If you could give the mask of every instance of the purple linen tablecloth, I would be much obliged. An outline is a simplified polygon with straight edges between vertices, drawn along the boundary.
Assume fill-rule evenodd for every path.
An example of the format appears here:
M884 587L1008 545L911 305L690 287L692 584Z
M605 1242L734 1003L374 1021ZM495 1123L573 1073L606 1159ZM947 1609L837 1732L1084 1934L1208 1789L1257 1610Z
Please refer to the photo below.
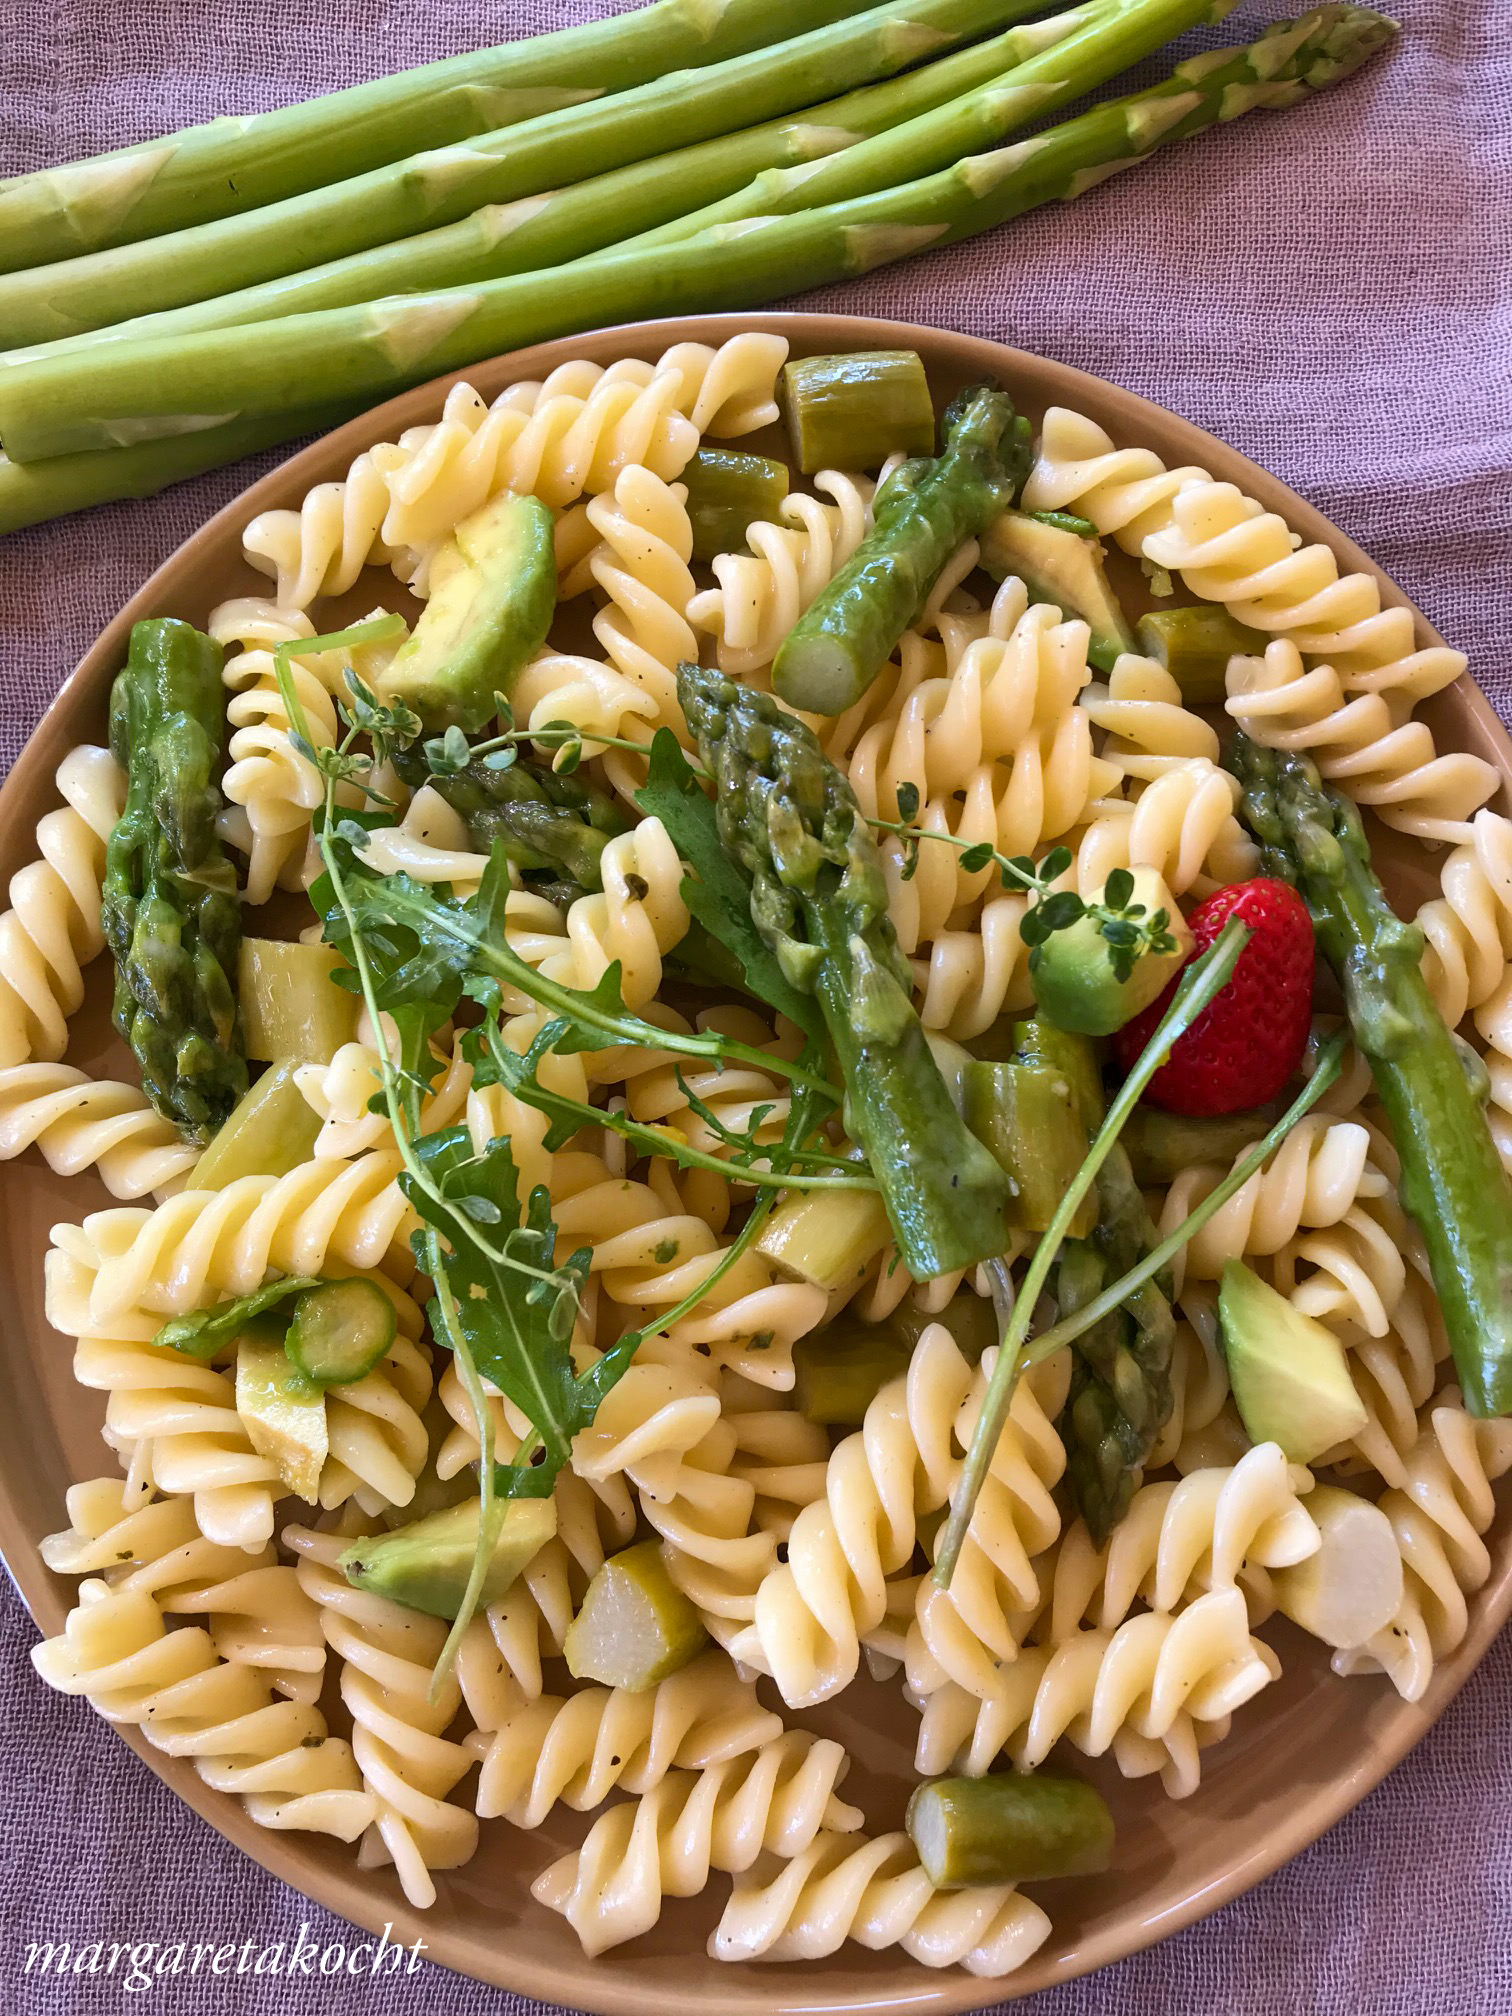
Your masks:
M1502 10L1464 0L1407 0L1401 46L1335 94L1285 116L1258 115L1001 232L814 297L813 305L935 322L1054 355L1137 390L1233 442L1317 502L1420 602L1508 715L1512 684L1503 649L1512 525L1512 90ZM1512 2009L1512 1643L1503 1638L1431 1736L1360 1809L1287 1869L1207 1923L1124 1965L1021 2006L1035 2015L1456 2016ZM144 2006L167 2016L322 2016L333 2007L475 2016L531 2006L426 1965L398 1982L164 1979L130 1996L106 1978L44 1982L24 1971L29 1941L228 1939L337 1939L345 1928L251 1864L169 1794L87 1709L43 1689L26 1657L35 1632L12 1590L0 1584L0 1851L0 2007L14 2016L80 2016ZM0 174L41 166L223 113L259 109L409 64L609 10L585 0L284 0L0 0ZM182 539L274 457L0 545L1 756L11 760L61 679L121 602ZM1239 41L1258 21L1243 12L1224 33Z

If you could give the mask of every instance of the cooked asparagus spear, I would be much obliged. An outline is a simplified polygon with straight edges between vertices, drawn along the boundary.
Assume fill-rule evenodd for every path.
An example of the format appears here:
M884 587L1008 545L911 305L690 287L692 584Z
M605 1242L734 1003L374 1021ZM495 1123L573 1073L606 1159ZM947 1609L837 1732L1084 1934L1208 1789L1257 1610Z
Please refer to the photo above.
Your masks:
M571 103L472 137L453 147L425 151L314 190L168 235L93 253L0 282L0 338L14 345L26 328L81 329L194 302L461 220L483 205L511 204L660 153L668 141L701 142L904 69L912 62L1030 10L1033 0L884 0L853 19L810 26L808 32L699 69L662 76L584 107Z
M85 349L34 352L0 365L0 442L13 459L34 460L181 429L186 414L257 413L388 393L478 358L578 328L683 309L732 309L836 279L987 229L1048 200L1071 198L1089 182L1245 109L1289 106L1349 74L1395 34L1394 24L1362 7L1331 4L1269 29L1250 47L1195 56L1161 85L1103 105L1021 144L971 158L908 185L816 209L699 234L648 257L638 250L598 255L552 271L260 324L255 344L236 331L211 331L169 342L125 338Z
M744 551L747 529L754 522L774 520L790 488L787 465L767 457L708 444L699 450L679 476L687 491L687 508L693 535L692 558L708 562L721 553Z
M1080 1511L1099 1546L1122 1517L1142 1479L1143 1466L1172 1406L1170 1371L1175 1332L1168 1282L1157 1278L1138 1287L1118 1309L1082 1334L1073 1348L1072 1385L1060 1429L1068 1447L1070 1480ZM1083 1308L1107 1282L1121 1277L1155 1245L1157 1236L1121 1145L1114 1145L1097 1176L1098 1225L1086 1245L1066 1244L1057 1271L1057 1297L1064 1316Z
M398 293L427 291L559 265L679 218L742 190L767 169L798 169L992 81L1098 19L1114 33L1122 13L1151 0L1088 0L1068 12L1015 27L905 73L750 128L674 149L512 204L488 204L459 221L252 285L234 282L232 291L142 318L140 333L163 337L328 309ZM81 304L28 276L0 289L0 339L11 345L63 339L82 344L109 340L131 310L111 299L99 328L80 321Z
M906 463L883 487L875 500L873 530L784 639L773 665L773 687L788 704L808 712L837 714L856 703L886 665L904 630L916 620L951 555L1012 503L1027 474L1031 452L1029 423L1017 415L1005 390L983 384L960 393L947 410L942 427L943 453L934 463Z
M951 1102L911 1000L911 976L890 923L880 857L848 783L822 753L812 732L766 695L735 684L716 671L684 663L678 673L679 698L704 764L715 779L720 838L752 880L751 917L793 984L816 995L845 1078L850 1133L866 1155L882 1191L899 1250L915 1279L924 1280L1004 1251L1008 1180L986 1149L968 1132Z
M1235 653L1258 654L1265 649L1266 637L1237 621L1226 609L1206 603L1149 612L1138 621L1137 632L1139 650L1161 664L1179 684L1184 702L1193 705L1221 705L1227 695L1225 678L1228 661Z
M961 1777L936 1780L918 1785L909 1802L905 1822L927 1876L936 1889L953 1890L975 1885L1027 1882L1098 1873L1110 1866L1115 1826L1106 1803L1094 1787L1077 1780L1013 1772L975 1778Z
M489 768L484 758L474 757L461 771L433 775L421 750L414 746L395 755L396 768L411 789L429 784L463 817L471 843L479 852L489 852L501 841L508 859L526 872L549 871L587 891L602 889L601 855L609 840L626 829L626 819L609 795L575 774L565 775L521 757L505 769Z
M779 396L799 469L807 475L826 469L877 470L891 455L926 456L934 454L937 421L924 364L916 351L899 349L790 359L783 370Z
M1401 1160L1400 1196L1422 1233L1467 1409L1477 1416L1512 1413L1512 1182L1504 1170L1451 1033L1440 1018L1419 968L1425 942L1420 928L1395 916L1375 875L1358 809L1323 783L1310 759L1260 747L1240 733L1227 760L1243 787L1242 814L1261 845L1264 872L1293 882L1310 906L1320 948L1341 979L1352 1037L1369 1062Z
M111 749L128 773L127 805L108 843L102 913L103 930L116 962L114 1022L139 1059L145 1090L156 1109L191 1139L208 1140L248 1088L233 985L240 931L240 909L233 872L219 845L215 821L222 801L213 781L223 732L220 646L182 621L162 619L140 622L133 628L128 659L111 692Z
M659 0L622 16L454 57L269 113L215 122L108 154L0 182L0 272L61 259L76 251L125 243L258 207L391 162L412 151L418 134L435 149L546 111L554 103L575 105L683 68L713 63L856 11L853 0L728 0L712 9L704 0Z

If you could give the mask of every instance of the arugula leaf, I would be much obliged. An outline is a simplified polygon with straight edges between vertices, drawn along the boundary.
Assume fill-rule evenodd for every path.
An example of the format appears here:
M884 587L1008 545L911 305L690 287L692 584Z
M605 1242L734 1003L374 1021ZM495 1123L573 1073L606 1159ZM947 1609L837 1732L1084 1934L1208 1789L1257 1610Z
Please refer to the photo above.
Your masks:
M694 869L697 879L684 878L680 894L692 916L738 961L753 994L796 1024L823 1056L826 1032L817 1002L793 986L753 924L750 907L751 883L718 837L714 803L703 788L671 731L660 727L652 740L647 782L634 793L638 806L661 820L684 862Z
M423 1219L437 1228L448 1242L444 1273L428 1312L436 1335L444 1339L460 1331L477 1369L527 1416L539 1436L542 1458L534 1464L495 1465L497 1484L506 1495L543 1495L569 1459L573 1436L591 1423L603 1379L578 1379L569 1349L573 1326L591 1262L591 1250L582 1247L561 1264L555 1258L557 1235L548 1189L537 1185L522 1210L517 1173L507 1138L496 1139L478 1154L465 1126L426 1135L416 1145L427 1183L403 1174L400 1186ZM455 1213L490 1230L490 1238L470 1239L459 1228ZM437 1211L436 1192L455 1212Z
M282 1302L319 1285L318 1277L294 1276L268 1282L244 1296L168 1321L153 1338L154 1345L172 1348L197 1359L208 1360L221 1348L235 1341L250 1322Z

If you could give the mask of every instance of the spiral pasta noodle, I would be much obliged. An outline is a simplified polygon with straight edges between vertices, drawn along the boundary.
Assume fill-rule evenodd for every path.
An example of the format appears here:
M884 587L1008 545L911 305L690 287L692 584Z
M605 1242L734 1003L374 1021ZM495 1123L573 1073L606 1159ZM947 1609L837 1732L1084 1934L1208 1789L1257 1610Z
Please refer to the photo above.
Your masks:
M932 1887L907 1836L901 1832L870 1838L827 1830L800 1855L784 1864L759 1868L737 1882L708 1948L720 1960L800 1961L826 1957L848 1940L875 1950L898 1945L916 1961L935 1968L957 1965L978 1976L1001 1978L1024 1964L1047 1938L1051 1923L1041 1909L1011 1886L974 1886L947 1892Z
M144 1589L114 1589L93 1577L83 1583L62 1635L33 1647L32 1660L41 1678L60 1692L84 1696L106 1720L135 1727L162 1753L191 1760L200 1777L214 1789L241 1796L251 1817L263 1827L328 1834L349 1842L371 1823L374 1803L362 1786L351 1746L328 1733L324 1718L314 1702L275 1699L267 1683L252 1666L221 1659L208 1632L192 1625L169 1631L159 1606Z
M1326 663L1307 668L1295 643L1278 638L1260 658L1237 657L1229 662L1227 711L1253 740L1267 747L1307 753L1323 776L1394 828L1422 840L1458 846L1472 839L1472 818L1496 790L1499 776L1492 765L1465 750L1439 754L1426 723L1409 719L1398 723L1382 694L1370 690L1349 697L1337 669Z
M374 1809L368 1849L371 1860L392 1861L407 1899L419 1909L435 1903L434 1871L456 1868L471 1858L479 1839L476 1815L448 1798L473 1761L468 1749L443 1734L460 1707L460 1690L454 1677L432 1689L431 1673L446 1635L446 1624L349 1584L337 1562L352 1533L289 1527L282 1539L297 1554L299 1586L317 1607L329 1649L339 1662L340 1695L353 1720L352 1752Z
M136 1085L94 1078L66 1064L31 1062L0 1069L0 1160L11 1160L35 1145L54 1174L70 1178L93 1168L113 1197L129 1201L151 1194L162 1198L185 1185L199 1158L200 1148L184 1141L172 1124L159 1116Z
M610 1809L593 1825L581 1848L550 1866L531 1886L536 1900L567 1917L589 1957L650 1930L658 1920L664 1896L687 1897L703 1891L713 1868L733 1873L749 1869L763 1852L787 1858L802 1853L823 1829L832 1832L859 1829L863 1816L835 1795L850 1760L840 1743L790 1730L753 1752L693 1772L673 1771L641 1798Z
M191 1500L179 1496L137 1503L120 1479L100 1478L71 1487L66 1497L70 1529L44 1538L39 1550L54 1573L98 1577L113 1591L144 1592L168 1615L204 1618L213 1648L223 1660L263 1672L277 1695L306 1702L317 1699L326 1658L317 1612L299 1588L293 1568L281 1562L271 1544L253 1553L210 1540L199 1528Z
M8 888L10 908L0 915L0 1069L37 1059L53 1063L62 1057L67 1041L66 1021L81 1007L84 995L83 968L105 948L100 911L107 842L125 804L125 778L107 749L85 745L72 750L59 767L55 783L64 803L43 816L36 829L38 857L15 873Z
M723 1652L707 1653L647 1690L590 1686L567 1698L544 1696L519 1704L495 1730L481 1730L468 1741L481 1763L476 1804L481 1817L503 1816L521 1829L539 1827L559 1802L579 1811L593 1810L617 1788L638 1796L654 1790L672 1770L699 1771L764 1748L783 1734L780 1719L757 1703L753 1683L741 1679Z
M1383 1672L1406 1700L1421 1700L1436 1666L1462 1642L1469 1628L1467 1597L1483 1586L1491 1572L1491 1556L1484 1538L1496 1511L1491 1483L1512 1468L1512 1425L1505 1419L1476 1420L1467 1414L1452 1388L1428 1412L1400 1483L1380 1499L1402 1554L1405 1578L1402 1608L1386 1629L1357 1650L1335 1652L1332 1665L1339 1674Z
M1374 575L1341 575L1332 551L1321 545L1303 546L1280 517L1198 467L1170 470L1148 449L1117 449L1101 426L1063 407L1046 411L1034 467L1023 491L1024 510L1075 510L1133 554L1178 574L1197 595L1224 604L1243 624L1288 639L1298 650L1330 661L1351 693L1388 696L1397 715L1451 683L1466 669L1464 655L1441 646L1417 649L1410 610L1383 606Z
M1114 869L1148 867L1160 873L1173 895L1209 892L1216 884L1245 879L1258 870L1259 854L1234 817L1239 795L1237 782L1206 756L1194 756L1170 765L1126 796L1109 796L1088 806L1088 823L1075 838L1074 863L1064 884L1091 898L1100 892Z

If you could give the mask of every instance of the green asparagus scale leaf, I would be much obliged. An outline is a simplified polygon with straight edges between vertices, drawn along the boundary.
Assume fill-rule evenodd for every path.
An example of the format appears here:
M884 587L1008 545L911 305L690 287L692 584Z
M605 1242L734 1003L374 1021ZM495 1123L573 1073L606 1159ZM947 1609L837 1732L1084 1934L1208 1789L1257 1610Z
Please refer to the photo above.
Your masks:
M995 1160L962 1123L931 1054L911 998L911 974L887 915L887 895L880 857L847 781L824 756L812 732L770 697L736 685L719 673L684 663L678 671L679 699L702 761L715 779L717 835L751 883L750 917L792 987L816 996L845 1078L848 1126L881 1186L900 1252L916 1279L927 1279L1004 1252L1007 1179Z
M1261 748L1241 732L1227 758L1243 789L1242 813L1261 846L1264 871L1293 883L1309 905L1320 948L1342 983L1351 1033L1370 1065L1401 1160L1400 1197L1422 1232L1458 1375L1471 1413L1482 1416L1512 1412L1512 1188L1452 1036L1439 1015L1421 972L1423 932L1395 915L1371 866L1369 845L1356 806L1325 785L1308 757Z
M134 626L127 662L111 692L111 748L128 775L127 803L107 845L101 922L115 962L114 1024L137 1056L147 1097L188 1139L208 1140L245 1092L248 1080L233 990L242 925L234 872L217 839L216 820L222 802L214 781L224 726L220 646L177 619L153 619Z
M318 1285L318 1277L292 1276L273 1280L244 1296L170 1320L157 1333L153 1340L156 1346L175 1349L191 1357L207 1360L239 1337L247 1326L285 1301Z

